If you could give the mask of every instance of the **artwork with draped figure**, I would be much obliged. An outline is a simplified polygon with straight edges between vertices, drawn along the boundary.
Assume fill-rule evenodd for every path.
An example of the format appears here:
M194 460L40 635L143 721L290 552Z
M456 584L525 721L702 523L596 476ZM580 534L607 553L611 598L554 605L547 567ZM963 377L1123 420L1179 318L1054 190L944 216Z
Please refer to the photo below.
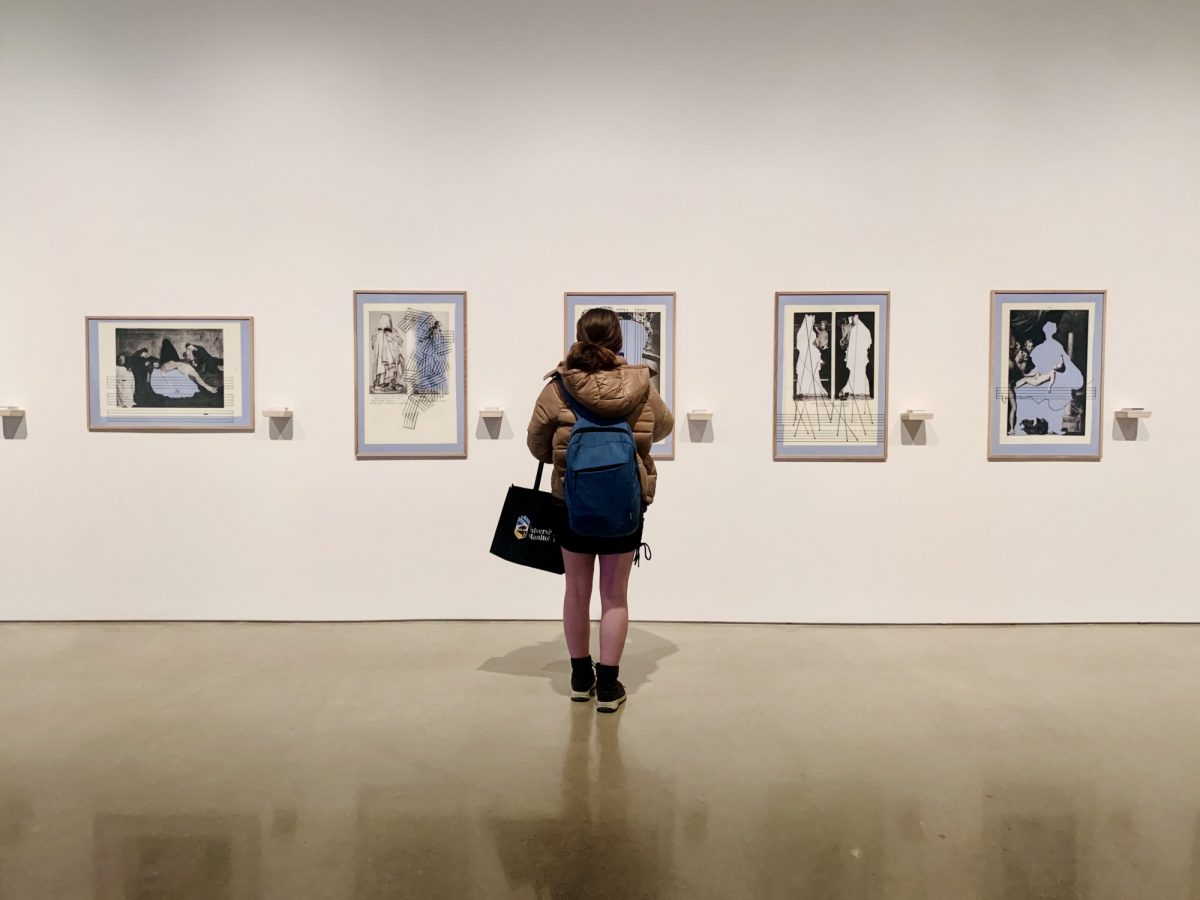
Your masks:
M356 454L358 458L466 458L465 355L466 294L461 292L383 292L361 291L354 294L356 368Z
M88 357L89 429L96 431L253 431L253 321L249 318L143 318L87 317L86 324Z
M775 460L885 460L887 452L886 417L886 384L888 293L781 293L776 295L776 359L774 439Z
M564 356L574 342L578 320L588 309L599 307L613 309L620 321L624 357L632 365L647 365L651 372L651 384L660 394L669 409L674 410L675 293L575 293L569 292L565 294L564 335ZM652 456L656 459L672 459L674 455L674 433L652 447Z
M1104 291L997 291L992 294L992 318L989 410L989 458L995 460L1100 460L1102 448L1100 427L1105 299Z

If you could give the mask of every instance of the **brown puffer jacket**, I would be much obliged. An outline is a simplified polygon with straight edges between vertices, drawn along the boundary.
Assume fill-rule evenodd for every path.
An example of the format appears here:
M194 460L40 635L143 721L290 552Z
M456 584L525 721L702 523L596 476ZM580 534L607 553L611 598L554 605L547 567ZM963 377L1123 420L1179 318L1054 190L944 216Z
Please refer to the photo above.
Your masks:
M562 499L567 445L576 418L561 392L556 375L561 375L566 388L581 405L605 418L623 418L631 425L639 457L639 468L644 502L648 505L654 500L657 472L650 455L652 444L665 438L674 429L674 417L650 382L650 368L645 365L630 365L622 358L620 368L589 373L575 369L568 369L562 363L545 377L549 380L538 397L528 429L527 442L531 453L542 462L553 463L552 494Z

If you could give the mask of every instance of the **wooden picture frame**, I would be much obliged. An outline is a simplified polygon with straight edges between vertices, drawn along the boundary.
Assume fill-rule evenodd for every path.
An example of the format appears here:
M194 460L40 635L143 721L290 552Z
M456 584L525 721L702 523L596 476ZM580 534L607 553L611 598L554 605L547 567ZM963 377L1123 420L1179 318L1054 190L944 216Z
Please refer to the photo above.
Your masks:
M1103 450L1103 379L1105 348L1107 296L1106 290L993 290L990 297L988 435L988 460L993 461L1101 461Z
M255 429L254 376L254 319L250 317L210 317L87 316L85 320L87 424L90 431L163 432L251 432Z
M890 292L782 291L775 294L774 409L772 428L772 458L776 461L825 461L882 462L887 460L891 305Z
M362 291L353 292L355 383L355 453L357 459L465 459L467 455L467 295L465 291Z

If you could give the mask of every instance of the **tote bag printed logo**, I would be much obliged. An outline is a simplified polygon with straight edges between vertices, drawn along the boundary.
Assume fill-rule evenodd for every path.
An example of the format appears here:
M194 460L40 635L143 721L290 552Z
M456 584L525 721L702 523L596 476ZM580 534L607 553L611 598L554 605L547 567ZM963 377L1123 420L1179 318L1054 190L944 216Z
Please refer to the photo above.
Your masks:
M523 515L518 518L514 532L517 539L520 540L526 538L530 530L530 520L528 516Z

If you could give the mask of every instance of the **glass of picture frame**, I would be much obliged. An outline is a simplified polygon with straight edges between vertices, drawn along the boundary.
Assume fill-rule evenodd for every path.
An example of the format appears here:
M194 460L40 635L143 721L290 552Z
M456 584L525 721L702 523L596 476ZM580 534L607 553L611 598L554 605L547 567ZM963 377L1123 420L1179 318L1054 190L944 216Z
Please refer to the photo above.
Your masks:
M101 316L85 318L87 360L88 428L93 431L254 431L254 358L253 319L249 317L129 317Z
M1106 291L1057 290L1053 291L992 291L991 299L990 358L988 425L988 458L994 461L1068 460L1099 461L1102 455L1101 413L1102 409Z
M624 358L632 365L646 364L651 370L651 383L663 399L668 409L674 413L675 381L675 292L587 293L567 292L564 296L564 354L576 340L576 329L579 319L587 310L598 307L608 308L616 312L621 323ZM675 437L673 433L652 446L651 456L657 460L672 460L675 453Z
M777 461L814 460L886 461L888 449L887 426L890 296L889 292L778 292L776 298L773 458Z
M356 291L353 296L355 345L356 451L357 459L411 459L424 458L465 459L467 455L466 405L466 328L467 296L465 292L379 291Z

